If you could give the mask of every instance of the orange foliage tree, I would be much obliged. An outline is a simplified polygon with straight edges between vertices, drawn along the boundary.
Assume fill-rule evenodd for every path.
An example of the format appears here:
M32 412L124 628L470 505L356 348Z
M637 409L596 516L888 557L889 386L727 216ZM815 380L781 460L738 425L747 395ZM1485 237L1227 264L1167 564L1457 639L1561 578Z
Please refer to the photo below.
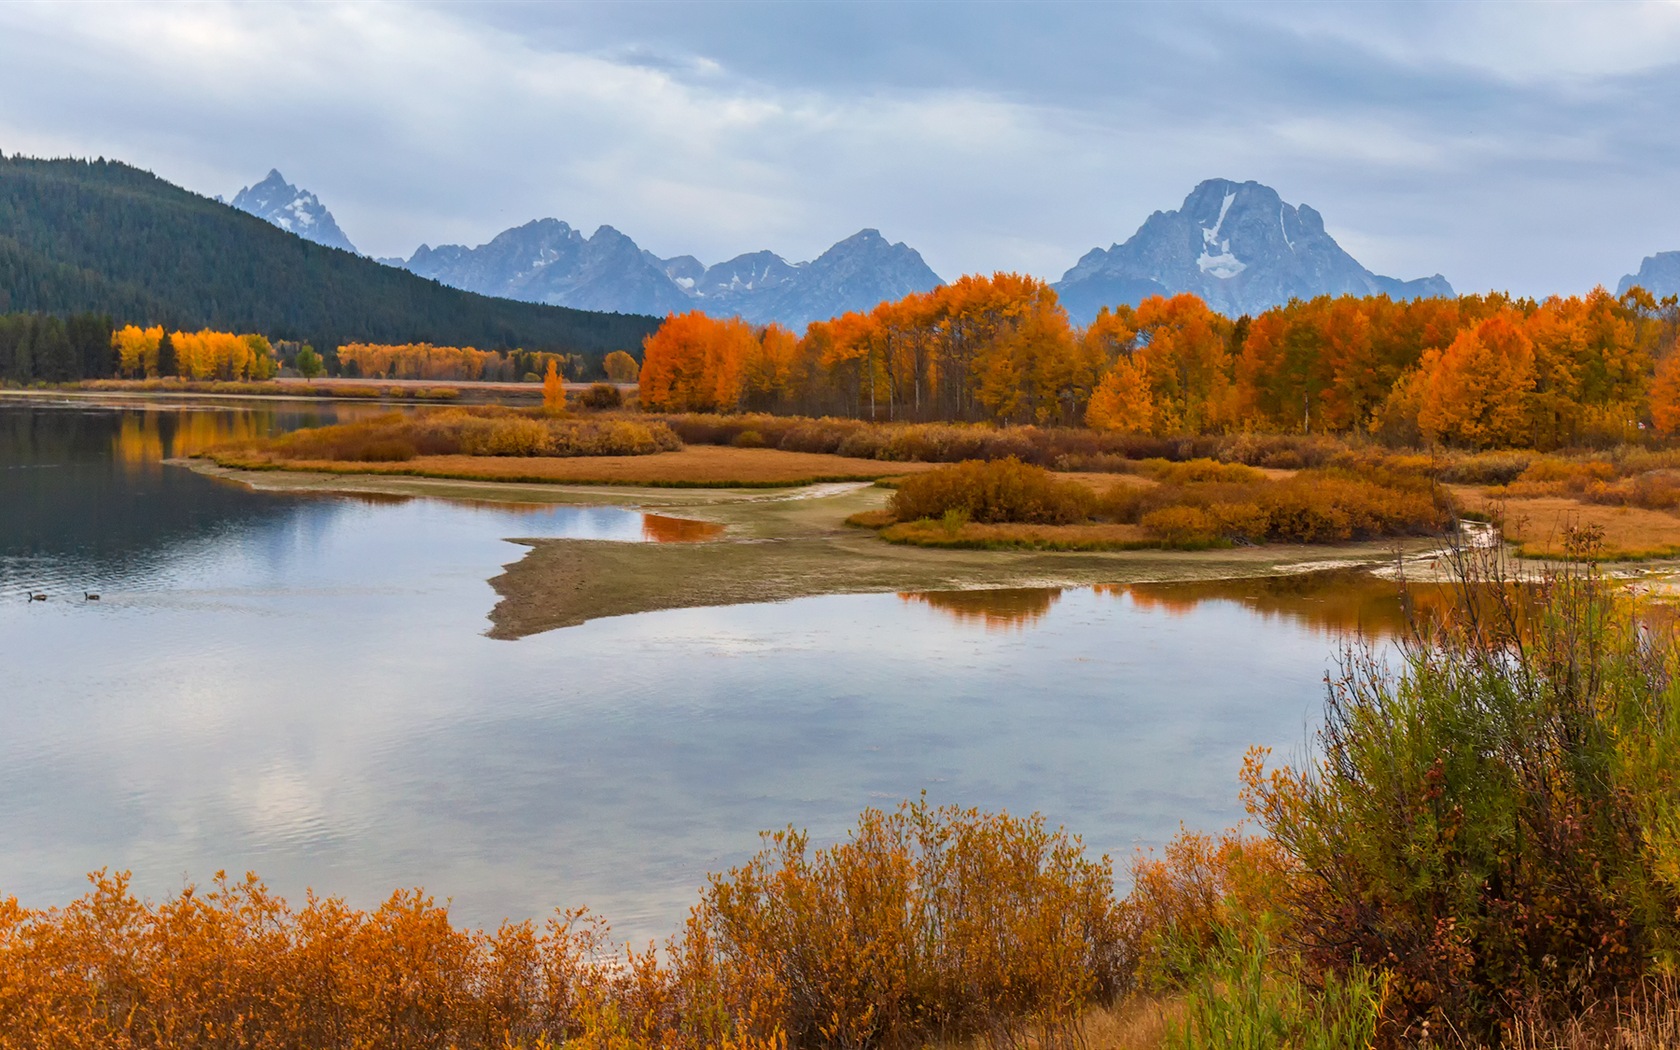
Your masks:
M1230 321L1192 295L1147 298L1136 306L1105 307L1082 332L1071 328L1052 288L1033 277L998 273L965 276L946 286L808 325L804 335L691 313L671 317L646 343L648 365L642 375L643 405L658 410L840 415L870 419L1074 425L1166 437L1240 430L1337 434L1375 433L1396 441L1439 440L1468 446L1515 445L1549 448L1586 441L1623 441L1649 413L1653 363L1674 348L1680 329L1680 305L1633 290L1617 298L1604 291L1537 302L1498 294L1398 302L1385 297L1315 297Z
M543 382L543 396L544 408L550 411L563 411L566 406L566 393L564 384L558 372L557 363L552 359L548 361L546 373Z

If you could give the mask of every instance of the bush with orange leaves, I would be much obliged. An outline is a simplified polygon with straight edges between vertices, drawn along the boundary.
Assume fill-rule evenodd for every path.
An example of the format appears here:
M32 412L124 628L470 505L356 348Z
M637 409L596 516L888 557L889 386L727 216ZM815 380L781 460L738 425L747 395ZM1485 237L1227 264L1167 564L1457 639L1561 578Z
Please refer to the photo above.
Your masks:
M890 813L868 810L850 840L812 855L804 835L784 831L752 862L712 881L682 932L659 951L612 950L606 925L581 912L564 912L545 925L508 922L492 933L455 928L446 909L418 890L400 892L369 912L312 894L295 910L256 880L218 878L157 905L135 898L126 874L95 873L89 894L61 909L32 910L0 898L0 1050L32 1048L445 1048L503 1050L571 1045L602 1050L784 1050L788 1046L897 1049L942 1035L1016 1036L1028 1029L1069 1037L1076 1010L1119 989L1127 960L1107 859L1088 861L1079 842L1041 821L915 804Z
M1119 909L1113 900L1111 862L1086 858L1081 842L1035 817L1024 819L951 807L931 809L924 800L891 811L867 810L848 841L811 853L806 835L790 829L770 836L769 846L748 864L713 880L701 910L715 958L734 981L773 992L761 996L778 1002L785 1032L794 1046L898 1048L983 1034L995 1043L1016 1042L1027 1029L1052 1042L1068 1038L1080 1007L1113 998L1127 982L1131 960Z
M1252 949L1257 932L1269 923L1276 933L1276 910L1286 901L1294 871L1293 861L1272 839L1232 829L1217 837L1183 830L1163 848L1161 857L1142 852L1132 862L1133 890L1123 902L1137 954L1138 978L1144 985L1159 987L1178 986L1229 941Z

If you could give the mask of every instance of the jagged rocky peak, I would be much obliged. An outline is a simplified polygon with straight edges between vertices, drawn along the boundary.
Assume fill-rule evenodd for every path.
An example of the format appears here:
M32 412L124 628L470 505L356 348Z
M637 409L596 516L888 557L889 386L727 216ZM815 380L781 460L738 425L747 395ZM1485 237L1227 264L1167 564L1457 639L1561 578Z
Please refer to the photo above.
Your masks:
M1619 296L1637 285L1659 299L1672 295L1680 295L1680 251L1665 251L1645 258L1638 272L1623 277L1616 288Z
M766 250L744 254L707 268L693 290L694 294L706 298L761 292L784 284L798 276L798 268L773 252Z
M450 285L485 294L591 309L654 314L700 309L718 316L738 315L756 324L776 322L792 327L852 310L869 310L882 301L930 289L942 283L912 248L887 242L876 230L867 229L837 244L810 263L791 263L772 251L750 252L708 267L691 255L662 258L642 248L615 227L603 226L588 238L557 219L543 219L508 230L474 249L460 245L422 246L404 265L412 271Z
M1087 253L1057 284L1062 300L1077 321L1088 321L1100 306L1137 302L1147 296L1193 292L1226 315L1253 314L1296 298L1346 294L1388 294L1400 299L1453 293L1441 275L1408 282L1374 274L1349 256L1325 230L1322 216L1308 205L1288 205L1271 186L1213 178L1195 186L1177 211L1154 212L1127 242Z
M254 185L241 189L231 202L232 206L263 219L283 229L314 242L352 252L357 251L337 224L333 216L314 193L289 184L277 169L271 169L266 178Z

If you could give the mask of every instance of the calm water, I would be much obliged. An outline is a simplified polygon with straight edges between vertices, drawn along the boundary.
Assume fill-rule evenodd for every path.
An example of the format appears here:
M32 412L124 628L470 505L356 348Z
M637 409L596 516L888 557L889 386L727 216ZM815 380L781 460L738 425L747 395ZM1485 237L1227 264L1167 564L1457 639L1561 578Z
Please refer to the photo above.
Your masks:
M160 896L221 870L255 870L289 897L311 886L367 906L399 886L422 885L475 925L586 903L636 939L674 931L706 875L749 856L761 829L798 824L823 841L843 835L859 809L911 797L1044 814L1119 858L1187 826L1213 830L1237 820L1236 773L1250 743L1298 754L1319 709L1323 676L1346 626L1382 627L1395 613L1384 585L1347 580L833 597L615 618L509 643L483 637L495 596L486 581L523 552L504 536L564 535L634 542L662 532L631 511L609 508L520 509L255 493L157 462L227 436L322 422L319 412L124 411L0 404L0 892L40 906L79 895L89 869L131 868L142 892Z

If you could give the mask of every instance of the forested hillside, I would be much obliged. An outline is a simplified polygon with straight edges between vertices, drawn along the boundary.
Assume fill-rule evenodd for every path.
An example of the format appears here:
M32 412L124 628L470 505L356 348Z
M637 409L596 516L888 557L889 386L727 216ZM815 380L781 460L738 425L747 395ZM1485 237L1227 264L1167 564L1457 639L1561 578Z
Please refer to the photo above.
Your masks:
M233 208L189 192L123 163L106 161L46 160L0 156L0 311L107 312L118 323L255 332L330 349L349 342L435 342L487 348L573 351L598 359L610 350L633 348L658 324L655 318L607 314L496 299L456 290L353 254L311 243Z

